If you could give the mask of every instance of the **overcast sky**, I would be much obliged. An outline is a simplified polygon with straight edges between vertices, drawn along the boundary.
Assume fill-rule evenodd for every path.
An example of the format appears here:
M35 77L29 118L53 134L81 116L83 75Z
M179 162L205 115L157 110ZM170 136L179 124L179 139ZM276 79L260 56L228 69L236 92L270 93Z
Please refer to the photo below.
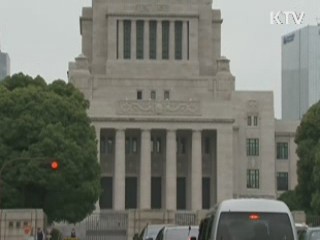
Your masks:
M277 118L281 118L281 36L306 25L315 25L320 17L320 0L214 0L213 7L221 9L223 18L222 33L222 54L228 57L231 61L231 70L236 78L236 90L274 90L275 112ZM79 24L79 17L83 6L91 6L91 0L0 0L0 37L1 51L9 53L11 60L11 73L23 72L33 76L40 75L49 82L59 78L67 80L66 74L68 66L68 62L73 60L81 51ZM302 25L294 25L291 20L289 25L270 25L270 11L276 12L281 11L294 11L306 14Z

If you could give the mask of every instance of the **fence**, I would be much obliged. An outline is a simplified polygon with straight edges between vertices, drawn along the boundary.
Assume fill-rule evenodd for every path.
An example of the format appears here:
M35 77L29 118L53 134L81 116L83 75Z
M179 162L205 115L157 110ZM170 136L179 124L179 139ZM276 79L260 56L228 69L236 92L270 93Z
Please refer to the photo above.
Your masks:
M109 211L100 210L100 213L93 214L86 219L85 224L85 237L82 239L89 240L132 240L134 235L141 232L142 229L148 224L164 224L187 225L198 225L203 213L201 212L181 211L159 210L145 210Z

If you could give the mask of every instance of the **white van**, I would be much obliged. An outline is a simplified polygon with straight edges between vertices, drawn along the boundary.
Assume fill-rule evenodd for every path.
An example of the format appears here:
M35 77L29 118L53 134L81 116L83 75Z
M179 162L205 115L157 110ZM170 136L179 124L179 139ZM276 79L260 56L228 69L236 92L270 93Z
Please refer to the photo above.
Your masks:
M289 209L285 203L276 200L262 199L230 199L222 202L216 207L210 211L200 224L200 231L198 240L298 240L296 232L293 218Z

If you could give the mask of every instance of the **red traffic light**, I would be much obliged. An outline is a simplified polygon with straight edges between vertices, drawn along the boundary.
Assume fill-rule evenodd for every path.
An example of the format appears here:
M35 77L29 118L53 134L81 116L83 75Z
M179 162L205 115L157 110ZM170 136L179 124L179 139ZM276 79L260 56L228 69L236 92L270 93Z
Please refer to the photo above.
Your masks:
M57 161L53 161L52 160L51 165L52 170L57 170L59 167L59 163Z

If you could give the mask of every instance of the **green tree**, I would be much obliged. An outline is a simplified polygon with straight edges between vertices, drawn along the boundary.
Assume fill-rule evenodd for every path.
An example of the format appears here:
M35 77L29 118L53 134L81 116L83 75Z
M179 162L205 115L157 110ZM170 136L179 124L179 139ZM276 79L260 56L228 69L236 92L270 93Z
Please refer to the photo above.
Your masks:
M295 141L297 145L297 154L299 158L298 165L297 164L298 170L298 185L296 189L297 196L304 210L311 213L320 214L320 101L312 106L304 116L297 130L296 134Z
M283 193L282 193L278 199L286 203L290 210L292 211L297 210L301 210L301 205L298 197L295 190L291 190Z
M100 169L97 159L97 152L95 131L86 112L89 104L80 92L71 85L59 80L47 85L41 77L32 78L20 73L8 78L0 83L0 166L11 159L22 158L29 158L33 160L15 162L3 172L2 180L4 181L1 208L43 208L48 217L49 221L66 221L72 223L80 221L93 211L100 194ZM59 160L59 169L54 171L45 166L51 158ZM40 157L44 159L35 160Z

